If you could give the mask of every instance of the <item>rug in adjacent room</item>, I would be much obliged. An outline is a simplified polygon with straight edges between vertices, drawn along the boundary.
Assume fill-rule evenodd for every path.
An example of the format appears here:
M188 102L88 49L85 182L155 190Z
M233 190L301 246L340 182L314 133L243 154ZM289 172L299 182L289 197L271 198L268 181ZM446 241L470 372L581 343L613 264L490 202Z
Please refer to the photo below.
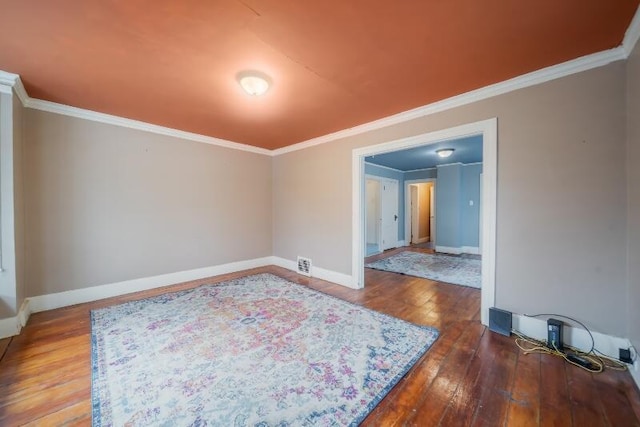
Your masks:
M366 264L365 267L380 270L387 271L420 277L443 282L467 286L477 288L481 288L481 260L467 256L455 256L439 254L430 254L408 251L404 251L371 263Z
M218 425L231 426L356 425L361 421L429 348L439 334L436 329L416 325L358 306L269 274L260 274L235 280L155 297L92 311L92 392L93 422L95 426L118 425Z

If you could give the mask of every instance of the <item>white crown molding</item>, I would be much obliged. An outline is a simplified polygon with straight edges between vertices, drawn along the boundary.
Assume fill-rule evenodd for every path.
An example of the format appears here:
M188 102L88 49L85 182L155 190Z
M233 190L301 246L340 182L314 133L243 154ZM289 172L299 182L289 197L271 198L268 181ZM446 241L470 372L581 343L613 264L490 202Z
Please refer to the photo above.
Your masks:
M438 168L434 167L430 167L428 168L424 168L409 170L405 171L405 173L421 172L424 171L435 170Z
M234 149L272 156L276 156L304 149L325 143L387 127L448 110L521 89L606 65L612 62L627 59L640 36L640 7L634 17L627 31L622 45L616 48L596 53L542 69L459 95L367 123L304 141L299 143L273 150L266 149L213 137L179 130L130 119L42 100L30 98L24 88L18 75L0 71L0 92L5 85L13 88L25 107L149 132Z
M12 87L24 107L83 119L113 125L144 131L217 146L265 155L271 155L273 151L249 145L189 132L116 116L48 101L31 98L27 93L18 75L0 70L0 91L4 93L11 93Z
M265 155L271 155L271 150L266 149L217 138L170 128L112 115L74 107L47 101L30 98L25 106L33 109L65 115L97 122L129 128L182 139L214 145L226 148L235 149Z
M17 95L21 102L24 107L27 107L31 99L27 93L20 78L18 77L13 87L15 94Z
M455 108L514 91L606 65L612 62L626 59L625 50L621 47L589 55L539 70L443 100L367 123L271 151L272 155L276 156L308 148L325 143L398 124Z
M12 90L15 85L17 80L19 80L19 76L15 74L6 72L0 70L0 93L12 94Z
M479 162L465 163L457 162L455 163L445 164L441 165L437 165L434 167L417 169L405 171L404 173L409 173L425 171L432 170L437 170L437 167L444 166L459 164L463 166L480 165L484 162Z
M404 171L390 167L373 163L365 161L365 164L380 168L389 170L400 173L405 173Z
M625 53L625 58L629 57L640 37L640 6L639 6L625 34L622 45Z
M19 80L19 75L12 73L7 72L0 70L0 85L4 85L13 87L13 86L18 78Z
M23 85L19 75L2 71L0 69L0 92L12 94L12 89L20 100L23 106L26 106L29 100L29 97Z

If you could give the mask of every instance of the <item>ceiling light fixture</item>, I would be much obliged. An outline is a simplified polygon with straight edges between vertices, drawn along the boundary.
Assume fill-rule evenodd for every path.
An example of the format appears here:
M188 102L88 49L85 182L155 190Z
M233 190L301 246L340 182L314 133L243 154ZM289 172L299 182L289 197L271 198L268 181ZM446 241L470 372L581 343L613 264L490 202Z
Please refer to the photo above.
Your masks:
M246 93L252 96L258 96L262 95L267 92L270 86L270 80L268 76L263 73L255 71L247 71L238 74L237 79L240 85Z
M452 155L455 150L452 148L444 148L446 149L442 149L436 150L436 154L440 157L442 158L446 158Z

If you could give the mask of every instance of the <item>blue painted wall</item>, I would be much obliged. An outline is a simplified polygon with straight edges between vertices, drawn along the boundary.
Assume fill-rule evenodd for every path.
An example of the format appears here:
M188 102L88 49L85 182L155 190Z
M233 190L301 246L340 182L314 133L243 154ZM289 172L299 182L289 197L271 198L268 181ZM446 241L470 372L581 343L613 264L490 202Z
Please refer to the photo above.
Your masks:
M476 164L474 165L466 165L462 167L461 197L461 246L479 247L480 213L480 175L482 172L482 164ZM473 206L469 205L472 200Z
M438 166L437 171L436 196L436 246L456 247L460 247L460 225L461 221L460 210L462 171L462 164L453 164L452 165Z
M366 163L365 164L365 174L378 177L394 179L398 181L398 240L404 240L404 175L406 175L402 172L389 169Z
M455 164L438 167L436 191L436 245L454 248L466 247L479 247L480 207L480 174L482 170L482 164L467 165ZM474 205L469 205L471 200Z
M480 175L482 171L482 164L463 165L458 164L439 166L435 169L431 169L404 173L365 163L365 174L383 178L388 178L397 180L399 184L398 229L398 240L404 240L404 224L405 208L404 193L405 181L432 178L436 178L436 245L458 248L465 246L472 247L479 247ZM473 200L473 206L469 205L469 200Z

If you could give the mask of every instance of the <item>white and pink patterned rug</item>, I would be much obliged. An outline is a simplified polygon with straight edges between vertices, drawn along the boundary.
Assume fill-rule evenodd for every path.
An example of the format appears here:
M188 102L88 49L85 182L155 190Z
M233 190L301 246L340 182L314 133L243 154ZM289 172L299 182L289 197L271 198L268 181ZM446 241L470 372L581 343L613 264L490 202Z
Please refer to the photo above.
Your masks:
M178 425L193 426L216 425L232 426L357 425L431 346L439 333L433 328L416 325L358 306L269 274L261 274L92 311L92 401L94 426L127 425Z

